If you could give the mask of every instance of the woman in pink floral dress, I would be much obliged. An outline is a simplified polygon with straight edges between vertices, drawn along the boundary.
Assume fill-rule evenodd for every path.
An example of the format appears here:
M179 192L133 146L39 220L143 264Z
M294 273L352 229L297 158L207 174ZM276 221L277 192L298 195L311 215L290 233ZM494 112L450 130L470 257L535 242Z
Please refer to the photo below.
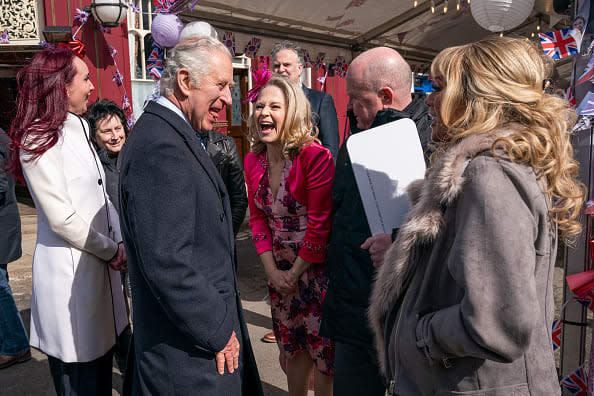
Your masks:
M312 370L314 374L314 388L316 396L330 396L332 392L332 380L334 361L334 343L319 336L322 303L325 297L328 279L323 274L327 244L331 223L331 188L334 175L334 165L330 152L316 142L317 131L311 122L310 105L301 88L286 78L274 77L260 91L249 124L249 135L253 151L246 156L245 166L250 212L250 226L257 251L264 265L268 281L274 332L281 355L281 360L285 359L290 395L306 395Z

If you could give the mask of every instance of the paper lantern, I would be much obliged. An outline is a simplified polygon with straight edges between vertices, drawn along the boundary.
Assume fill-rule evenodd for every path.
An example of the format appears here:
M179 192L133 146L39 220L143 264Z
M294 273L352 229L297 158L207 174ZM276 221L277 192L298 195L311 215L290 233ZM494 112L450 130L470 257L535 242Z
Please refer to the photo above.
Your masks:
M471 11L474 18L480 26L492 32L500 32L515 28L525 20L532 12L534 4L534 0L473 0L471 3Z
M160 13L152 20L151 33L154 40L156 42L163 47L173 47L179 42L180 34L184 27L182 22L175 14L168 14Z

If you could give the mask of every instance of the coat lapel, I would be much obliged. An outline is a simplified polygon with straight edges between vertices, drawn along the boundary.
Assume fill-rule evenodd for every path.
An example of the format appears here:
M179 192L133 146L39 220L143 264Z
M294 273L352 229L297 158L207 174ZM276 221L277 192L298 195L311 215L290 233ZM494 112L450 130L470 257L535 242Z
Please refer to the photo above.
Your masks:
M215 187L221 201L225 215L228 220L228 230L230 246L233 246L233 235L230 206L228 198L224 199L227 195L225 186L212 161L204 149L197 134L189 124L178 115L158 103L152 102L146 106L145 111L156 115L162 118L169 123L178 134L183 138L199 164L204 170Z

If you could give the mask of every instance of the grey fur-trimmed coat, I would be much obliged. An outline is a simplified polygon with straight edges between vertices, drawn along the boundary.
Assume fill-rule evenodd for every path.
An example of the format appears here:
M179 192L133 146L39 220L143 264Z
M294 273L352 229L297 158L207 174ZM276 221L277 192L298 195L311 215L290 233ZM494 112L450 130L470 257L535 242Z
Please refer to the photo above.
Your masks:
M554 312L552 284L557 242L556 229L549 216L550 200L532 168L492 156L490 151L494 135L483 134L468 137L448 150L429 171L425 179L413 183L408 190L411 209L398 237L387 253L383 265L378 271L370 302L369 317L375 336L380 364L391 387L391 395L450 395L459 394L475 396L560 395L551 341L551 328Z

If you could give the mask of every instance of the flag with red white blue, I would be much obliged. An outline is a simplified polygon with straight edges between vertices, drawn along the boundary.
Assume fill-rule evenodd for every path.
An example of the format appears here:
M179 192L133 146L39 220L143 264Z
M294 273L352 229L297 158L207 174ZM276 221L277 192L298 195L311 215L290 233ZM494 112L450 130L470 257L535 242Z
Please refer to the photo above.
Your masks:
M323 52L319 52L319 53L314 64L316 70L318 70L323 64L324 59L326 54Z
M579 52L578 46L575 37L571 34L570 29L563 29L561 30L553 31L551 32L539 33L541 45L546 55L553 59L561 59Z
M236 45L235 40L234 33L230 31L226 31L223 36L222 41L225 45L233 57L236 53Z
M130 108L131 106L127 93L124 93L122 108L123 109L125 110Z
M82 24L86 23L88 20L88 16L89 16L88 12L85 11L77 8L74 14L74 19Z
M130 130L132 129L136 121L134 114L131 114L127 119L127 125Z
M149 71L149 75L156 81L160 80L164 67L164 52L162 48L155 44L153 44L153 48L147 60L147 70Z
M131 9L134 13L141 13L141 11L139 7L135 4L132 2L130 3L129 4L129 5Z
M261 43L261 39L260 39L256 37L252 37L252 38L247 44L244 50L244 55L250 58L255 58L257 53L260 48Z
M0 31L0 44L9 44L10 42L10 38L7 30L3 30L5 31Z
M123 81L123 77L124 78L122 74L117 68L112 79L118 86L122 85Z
M556 319L553 323L552 328L552 342L553 350L557 350L561 345L562 323L560 319Z
M304 60L304 64L303 67L307 68L311 68L312 66L311 58L309 54L308 50L303 48L302 51L302 55Z
M581 304L585 307L592 311L594 311L594 291L590 290L587 294L582 296L578 296L574 294L573 295L576 301Z
M560 384L566 389L573 395L580 396L587 396L587 376L583 365L577 369L562 380Z
M112 57L116 55L117 53L118 55L118 52L113 46L109 45L108 50L109 48L109 52Z

